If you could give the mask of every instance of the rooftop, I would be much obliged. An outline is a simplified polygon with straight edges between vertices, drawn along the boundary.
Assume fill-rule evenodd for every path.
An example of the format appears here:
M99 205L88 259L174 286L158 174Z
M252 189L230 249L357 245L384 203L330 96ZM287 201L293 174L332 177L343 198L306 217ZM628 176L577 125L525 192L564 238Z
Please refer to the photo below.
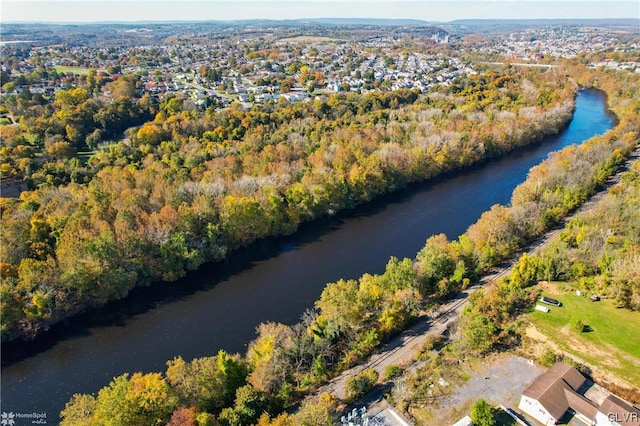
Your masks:
M523 395L535 399L556 419L560 419L570 409L594 421L598 412L608 415L616 415L619 425L637 425L640 418L640 410L603 389L586 378L576 369L568 364L557 363L540 376L523 391ZM590 395L594 398L586 398Z

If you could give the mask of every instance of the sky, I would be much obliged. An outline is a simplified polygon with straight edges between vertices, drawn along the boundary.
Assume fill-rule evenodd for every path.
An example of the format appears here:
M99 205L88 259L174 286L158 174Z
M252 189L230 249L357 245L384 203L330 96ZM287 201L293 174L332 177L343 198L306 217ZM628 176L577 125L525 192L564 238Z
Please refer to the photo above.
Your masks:
M348 18L410 18L442 22L458 19L551 19L574 18L640 18L640 1L614 0L603 1L589 0L447 0L346 0L300 0L296 1L246 0L211 0L163 1L141 0L122 1L110 0L80 0L70 1L48 0L0 0L0 22L80 22L135 21L196 20L283 19L341 17Z

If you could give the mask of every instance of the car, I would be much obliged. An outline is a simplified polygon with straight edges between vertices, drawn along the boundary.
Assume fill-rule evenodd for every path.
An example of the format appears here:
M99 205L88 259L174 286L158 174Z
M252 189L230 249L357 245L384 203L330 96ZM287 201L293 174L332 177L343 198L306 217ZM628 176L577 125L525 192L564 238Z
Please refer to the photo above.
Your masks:
M563 304L559 301L555 299L543 296L540 299L541 302L546 304L555 306L559 307Z

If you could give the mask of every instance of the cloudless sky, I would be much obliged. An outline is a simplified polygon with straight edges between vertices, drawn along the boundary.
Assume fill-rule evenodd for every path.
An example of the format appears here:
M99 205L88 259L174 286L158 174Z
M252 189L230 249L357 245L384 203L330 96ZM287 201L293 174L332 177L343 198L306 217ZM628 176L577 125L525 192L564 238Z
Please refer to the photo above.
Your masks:
M245 0L154 1L150 0L126 1L92 0L61 1L25 0L0 0L0 21L5 22L69 22L195 20L280 19L339 17L352 18L411 18L432 21L448 21L458 19L544 19L567 18L640 18L640 1L612 0L605 1L583 0L554 1L550 0L403 0L380 0L376 1L358 0L339 1L335 0L307 0L291 1Z

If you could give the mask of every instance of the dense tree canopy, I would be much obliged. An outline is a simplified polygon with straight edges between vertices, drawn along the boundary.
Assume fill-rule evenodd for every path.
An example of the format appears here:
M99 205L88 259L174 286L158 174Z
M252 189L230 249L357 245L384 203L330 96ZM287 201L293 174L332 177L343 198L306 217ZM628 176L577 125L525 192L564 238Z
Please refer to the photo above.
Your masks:
M20 199L3 201L2 264L7 273L2 290L13 306L1 325L3 339L36 333L40 328L86 308L125 296L133 287L159 280L176 280L208 260L220 260L230 251L263 237L291 233L302 222L365 202L376 196L497 155L557 132L571 116L575 86L558 73L531 71L522 73L477 75L446 90L442 88L427 95L408 90L360 94L337 94L305 103L271 103L247 111L233 108L217 112L200 113L183 107L175 97L162 102L155 119L129 132L127 142L120 142L96 153L84 167L70 154L96 131L103 136L123 126L113 124L121 117L125 126L136 120L123 118L126 111L152 112L143 99L133 99L127 87L134 82L122 78L108 87L120 97L102 106L81 87L58 92L49 121L40 126L36 117L4 145L20 147L18 139L30 133L43 140L51 153L65 158L44 164L45 168L68 162L75 164L75 175L85 177L67 184L62 166L60 179L41 184L38 190L23 193ZM420 292L440 285L442 291L461 285L467 266L456 253L453 278L428 277L419 288ZM404 321L405 306L384 307L382 335L391 331ZM553 88L555 98L541 105L537 97L547 88ZM511 246L498 247L500 257ZM45 141L51 133L51 145Z
M75 395L63 413L65 424L89 424L104 415L118 398L125 399L123 414L135 420L140 413L150 413L147 418L189 424L327 425L336 423L336 400L328 395L306 400L296 414L278 414L289 404L333 374L367 356L381 342L404 327L424 306L435 302L467 285L473 279L542 233L590 196L607 178L639 142L638 96L631 101L618 91L619 78L602 74L600 82L606 89L621 121L613 131L555 154L533 170L525 182L514 191L510 207L496 206L454 242L442 235L431 237L413 261L391 258L383 274L329 283L314 307L294 326L270 323L257 327L258 336L250 345L245 360L224 354L187 362L179 358L169 362L166 375L121 375L96 396ZM480 355L500 344L509 345L516 337L508 322L531 304L537 294L530 288L539 277L569 273L561 254L549 253L539 257L522 256L512 274L489 289L475 293L462 319L463 349ZM609 250L592 253L599 269L581 268L582 277L590 278L589 271L603 274L602 286L611 283L612 292L632 292L629 307L633 307L638 294L632 284L638 267L627 263L636 252L637 234L633 225L627 234L617 222L618 216L633 222L637 201L637 165L626 175L622 188L615 190L601 212L612 230L603 241L590 241L602 237L592 234L589 219L575 220L563 239L578 256L588 256L581 244L617 247L620 251L608 258ZM91 207L77 219L72 214L55 216L67 226L84 217L94 218L94 226L72 232L91 254L83 268L89 270L105 258L104 251L111 234L99 224L119 217L124 206L143 210L156 201L143 197L142 187L172 197L170 188L157 189L151 180L137 187L135 171L127 168L127 180L106 180L126 196L117 198L99 185L88 187L96 192L87 194L72 185L58 192L67 200L87 196ZM44 219L33 219L35 210L46 204L39 197L23 197L9 216L19 225L8 239L21 250L15 258L25 270L13 272L12 285L30 285L32 300L28 306L33 315L50 315L52 307L46 293L39 293L42 274L59 275L53 255L36 258L35 253L48 250L46 240L56 225ZM174 235L183 235L175 243L189 249L190 228L178 219L195 204L157 204L145 222L137 223L141 214L127 216L131 241L154 248L136 229L143 229L161 242ZM202 189L230 203L245 214L266 205L244 192L245 200L223 190L226 181L220 176L217 184ZM432 374L445 359L438 355L428 366L430 381L417 377L405 384L433 398L437 375ZM228 236L228 225L216 224L205 227L209 240L218 244ZM375 380L367 375L352 384L355 391ZM276 204L275 210L290 218L291 204ZM148 259L152 265L163 260L161 249ZM3 302L18 294L3 287ZM200 208L217 218L216 211L203 202ZM640 88L636 77L628 82L637 92ZM590 75L581 68L572 71L586 78ZM14 267L8 263L4 266L10 273ZM34 242L45 242L44 246L32 246ZM339 146L331 160L341 151Z

